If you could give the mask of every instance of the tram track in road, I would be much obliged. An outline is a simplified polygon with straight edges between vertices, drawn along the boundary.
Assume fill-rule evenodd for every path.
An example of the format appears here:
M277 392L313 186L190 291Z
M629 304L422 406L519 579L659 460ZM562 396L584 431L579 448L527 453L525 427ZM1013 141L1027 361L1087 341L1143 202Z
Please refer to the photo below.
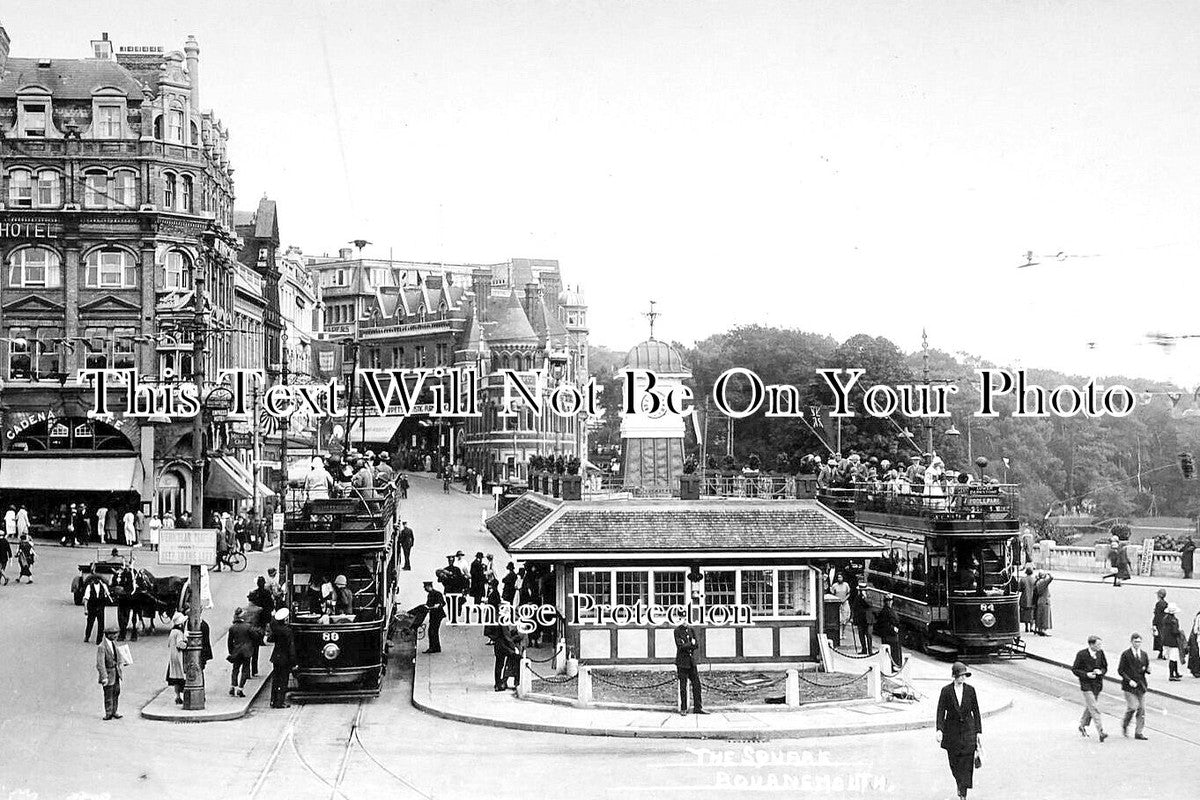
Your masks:
M1015 660L1002 663L972 664L971 668L985 675L1058 700L1082 711L1082 703L1077 679L1064 667L1023 660ZM1167 728L1174 727L1189 732L1200 731L1200 708L1159 695L1147 695L1145 730L1200 748L1200 737L1187 735ZM1110 726L1109 735L1118 735L1118 729L1126 709L1123 693L1102 692L1097 703Z
M379 794L380 788L374 785L369 793L355 792L352 787L354 783L367 777L351 767L362 765L368 767L368 773L382 774L387 782L403 787L401 795L431 800L431 796L386 764L363 740L361 733L367 701L360 701L352 706L318 706L296 705L274 746L266 763L260 771L248 796L249 800L259 800L274 773L286 771L285 757L290 751L292 765L312 780L314 793L319 792L333 800L357 800ZM330 728L344 729L346 734L333 743L325 742L325 750L339 753L331 773L322 769L322 759L328 761L329 753L320 754L321 745L301 732L311 728L326 730ZM339 708L352 713L329 722L306 719L315 715L317 709Z

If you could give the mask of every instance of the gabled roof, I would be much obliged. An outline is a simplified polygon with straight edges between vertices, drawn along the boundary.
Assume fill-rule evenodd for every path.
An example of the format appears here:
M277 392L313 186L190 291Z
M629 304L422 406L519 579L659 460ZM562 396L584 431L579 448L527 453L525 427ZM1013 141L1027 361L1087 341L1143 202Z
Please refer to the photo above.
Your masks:
M526 556L560 554L576 557L651 557L655 555L721 554L731 557L750 557L768 553L802 557L879 555L885 545L814 500L766 500L706 499L694 501L641 499L561 502L529 492L486 522L489 529L509 552Z
M506 296L500 297L493 296L489 305L489 320L485 328L485 334L488 340L494 343L513 342L532 343L538 341L538 336L531 325L515 292Z
M42 86L56 99L90 100L94 91L109 87L115 88L123 92L132 100L140 101L143 97L142 84L131 72L114 61L103 59L49 59L49 67L38 66L44 59L30 58L9 58L3 75L0 79L0 97L15 97L18 91L30 85Z

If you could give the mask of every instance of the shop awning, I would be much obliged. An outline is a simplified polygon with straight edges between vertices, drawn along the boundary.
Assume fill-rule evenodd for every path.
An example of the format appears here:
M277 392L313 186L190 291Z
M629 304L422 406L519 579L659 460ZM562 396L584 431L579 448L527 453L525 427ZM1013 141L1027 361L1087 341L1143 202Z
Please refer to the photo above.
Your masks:
M140 491L143 474L138 457L131 455L117 457L85 456L55 457L21 457L7 456L0 460L0 489L17 490L53 490L119 492Z
M404 418L400 416L388 416L386 417L367 417L363 420L356 420L352 426L348 440L348 444L352 447L363 441L372 444L389 444ZM366 432L364 438L364 421Z
M230 499L238 500L251 498L255 495L254 479L237 460L227 456L210 459L210 471L204 487L204 495L209 498ZM274 492L258 481L257 495L261 498L274 497Z

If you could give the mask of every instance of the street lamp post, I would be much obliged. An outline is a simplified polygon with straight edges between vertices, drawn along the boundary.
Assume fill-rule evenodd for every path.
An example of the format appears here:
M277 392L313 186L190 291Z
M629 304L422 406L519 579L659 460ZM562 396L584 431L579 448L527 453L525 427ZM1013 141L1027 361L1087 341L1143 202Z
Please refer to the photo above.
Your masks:
M187 633L187 647L185 651L185 683L183 697L185 710L201 710L205 708L205 692L203 670L201 664L202 637L201 628L201 595L202 565L192 564L190 568ZM202 406L192 420L192 437L193 472L191 486L192 528L201 529L204 523L203 487L203 474L205 461L204 442L204 413ZM204 279L198 271L194 278L192 347L193 377L198 392L202 391L204 375L204 330L205 326Z

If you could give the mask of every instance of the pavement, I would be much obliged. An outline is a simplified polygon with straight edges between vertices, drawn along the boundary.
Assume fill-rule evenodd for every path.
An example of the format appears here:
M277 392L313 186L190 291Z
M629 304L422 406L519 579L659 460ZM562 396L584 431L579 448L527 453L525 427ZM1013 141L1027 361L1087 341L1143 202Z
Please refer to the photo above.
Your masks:
M1109 663L1109 673L1105 678L1114 686L1120 685L1116 673L1120 653L1129 647L1129 637L1134 632L1140 633L1151 660L1149 691L1153 694L1174 698L1192 705L1200 705L1200 679L1195 678L1181 665L1182 682L1168 682L1167 661L1156 659L1152 644L1152 617L1158 587L1167 589L1167 600L1181 607L1180 624L1185 631L1190 631L1194 616L1200 611L1200 582L1172 579L1136 578L1117 588L1096 579L1057 573L1051 587L1052 626L1049 637L1023 634L1028 657L1070 669L1077 652L1086 647L1088 635L1099 635Z
M788 710L747 707L742 709L712 708L706 716L680 715L673 711L574 707L516 698L513 692L494 692L492 680L492 649L483 647L480 629L442 626L442 653L417 655L413 683L413 705L438 717L474 724L527 731L594 736L653 738L763 740L854 735L899 731L933 727L938 692L948 681L946 665L919 658L913 662L913 685L922 696L917 702L859 701L843 704L823 704ZM984 677L972 681L978 688L985 718L1011 707L1011 691Z
M256 677L248 679L243 689L244 697L231 696L228 692L230 685L215 679L218 674L222 677L224 671L214 669L206 686L205 708L198 710L188 710L174 701L175 693L172 687L166 687L141 709L141 716L151 720L175 722L212 722L235 720L247 714L258 696L270 682L272 645L264 645L259 652L260 674ZM227 663L222 655L228 653L227 636L213 643L214 662Z

